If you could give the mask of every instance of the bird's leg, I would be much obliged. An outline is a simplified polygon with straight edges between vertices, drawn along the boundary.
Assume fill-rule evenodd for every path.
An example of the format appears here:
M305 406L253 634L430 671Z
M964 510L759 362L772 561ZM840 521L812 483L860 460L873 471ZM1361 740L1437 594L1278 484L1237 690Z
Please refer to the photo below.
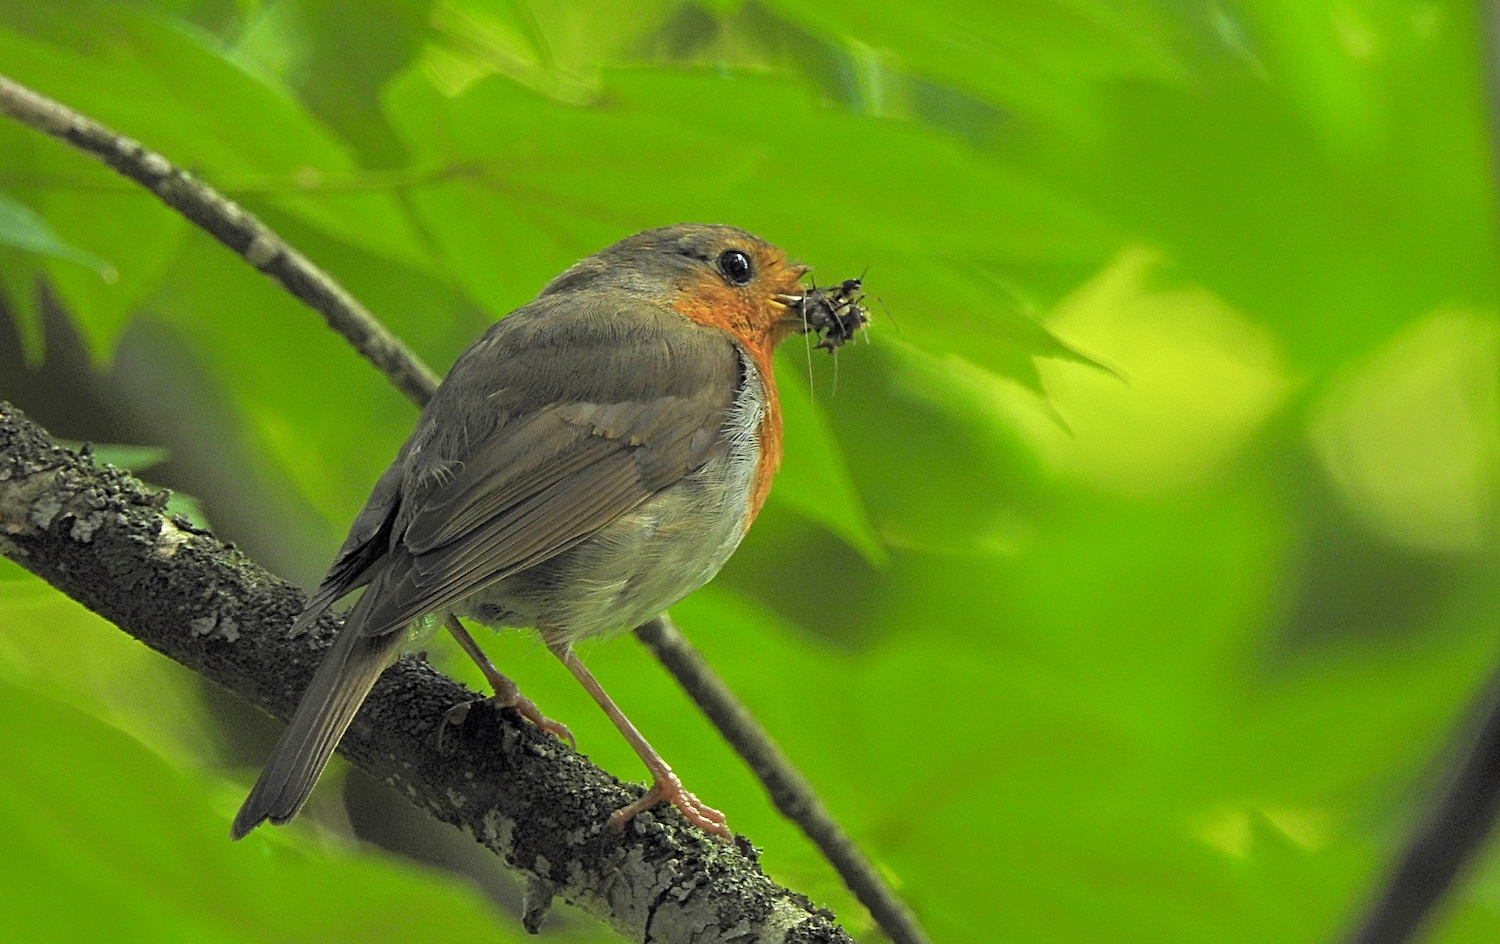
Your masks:
M493 693L487 700L497 708L515 708L519 714L537 727L567 741L576 748L576 741L566 726L543 715L531 700L522 695L516 683L498 670L456 616L450 614L446 617L445 625L461 647L478 666L492 687ZM472 702L463 702L450 708L445 717L445 723L462 724Z
M733 839L723 814L705 804L684 788L679 778L616 705L577 657L568 643L549 643L548 648L570 671L590 694L636 752L652 776L652 785L642 798L614 812L609 819L610 830L619 833L633 816L664 801L672 802L688 820L703 830L727 840Z

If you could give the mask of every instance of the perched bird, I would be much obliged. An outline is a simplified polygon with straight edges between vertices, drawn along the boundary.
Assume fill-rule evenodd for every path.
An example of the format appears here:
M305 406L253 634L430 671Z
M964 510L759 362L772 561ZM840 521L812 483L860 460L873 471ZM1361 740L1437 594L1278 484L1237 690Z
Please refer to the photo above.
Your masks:
M567 729L545 717L484 656L456 618L464 615L489 626L531 627L591 694L640 756L654 779L648 794L610 817L616 830L638 811L668 800L701 829L729 838L724 816L693 796L600 687L572 650L574 641L637 626L710 580L731 555L765 500L781 455L781 419L771 365L775 346L793 332L814 329L799 282L808 267L788 262L782 250L734 226L685 224L640 232L582 260L546 284L538 297L495 324L457 360L355 520L346 541L292 629L305 631L335 600L364 588L231 828L236 840L267 819L281 825L296 815L377 677L399 656L414 624L442 620L485 671L495 691L493 701L564 737Z

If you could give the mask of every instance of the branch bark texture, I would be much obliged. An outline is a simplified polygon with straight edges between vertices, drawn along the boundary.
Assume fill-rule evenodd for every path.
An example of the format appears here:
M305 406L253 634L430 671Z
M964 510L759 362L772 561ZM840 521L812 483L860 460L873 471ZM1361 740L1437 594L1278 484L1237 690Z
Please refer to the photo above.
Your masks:
M592 913L633 941L851 944L831 915L765 877L743 838L735 848L709 838L668 808L640 815L618 836L605 826L610 812L640 795L641 787L628 787L554 739L507 713L476 705L464 724L437 736L446 709L475 695L410 655L384 675L340 745L340 753L441 820L459 827L528 878L532 910L555 895ZM340 622L326 615L313 634L290 640L285 632L303 605L304 595L213 536L163 512L166 494L60 446L18 411L0 401L0 552L158 651L285 719L289 716Z

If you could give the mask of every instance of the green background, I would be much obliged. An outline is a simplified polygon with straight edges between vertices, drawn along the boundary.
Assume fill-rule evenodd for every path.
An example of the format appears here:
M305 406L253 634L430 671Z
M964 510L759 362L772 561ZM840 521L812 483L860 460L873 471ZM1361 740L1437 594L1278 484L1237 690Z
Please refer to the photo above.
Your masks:
M575 259L637 229L679 221L734 222L786 247L825 283L866 272L875 324L835 361L793 339L777 361L788 425L785 466L762 517L720 579L673 610L677 620L784 746L938 941L1317 942L1349 919L1453 755L1451 735L1497 660L1500 355L1494 211L1475 9L1439 0L941 0L921 3L490 0L0 0L0 70L135 137L239 199L342 281L435 367ZM337 764L300 821L229 844L226 827L276 727L0 561L1 936L10 941L520 941L516 889L491 861ZM315 581L373 481L409 430L415 411L315 317L233 256L97 165L22 127L0 122L0 391L61 436L139 447L104 454L180 491L219 533L293 581ZM879 939L864 913L635 640L586 647L591 668L696 791L760 846L773 876L833 908L859 938ZM641 779L639 764L583 693L528 635L485 636L498 662L608 770ZM1437 942L1489 942L1500 936L1500 864L1488 859L1441 916ZM545 933L591 941L607 933L564 907ZM432 658L477 686L454 647L434 644Z

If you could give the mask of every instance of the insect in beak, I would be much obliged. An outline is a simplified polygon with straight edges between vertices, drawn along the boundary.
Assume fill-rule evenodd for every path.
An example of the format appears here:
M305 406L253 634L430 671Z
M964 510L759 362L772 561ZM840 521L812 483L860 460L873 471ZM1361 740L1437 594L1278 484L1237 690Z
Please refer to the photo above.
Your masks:
M815 333L820 336L816 347L832 352L852 338L869 322L868 310L863 306L862 278L846 279L831 289L810 288L801 295L779 294L773 297L775 301L795 311L801 322L801 333Z

